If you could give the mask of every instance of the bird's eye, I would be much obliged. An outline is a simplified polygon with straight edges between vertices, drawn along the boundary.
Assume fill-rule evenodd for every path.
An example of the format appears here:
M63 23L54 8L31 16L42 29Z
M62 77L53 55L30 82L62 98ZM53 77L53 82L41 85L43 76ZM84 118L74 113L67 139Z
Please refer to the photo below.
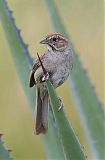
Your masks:
M58 38L54 37L51 39L55 42L58 40L56 39Z

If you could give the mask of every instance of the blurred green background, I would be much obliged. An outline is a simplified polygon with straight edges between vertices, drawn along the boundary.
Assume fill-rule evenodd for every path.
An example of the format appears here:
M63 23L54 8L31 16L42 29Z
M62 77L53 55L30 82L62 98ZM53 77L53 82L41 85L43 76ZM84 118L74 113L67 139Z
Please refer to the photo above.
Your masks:
M7 42L3 29L0 22L0 133L4 133L4 140L8 148L12 150L12 154L15 159L47 159L41 138L40 136L35 136L33 133L33 120L32 115L30 110L24 93L19 79L11 56L10 49ZM98 95L102 102L104 102L104 52L104 45L103 36L104 32L103 21L103 1L95 0L80 0L82 1L74 0L55 0L56 3L62 17L65 25L67 29L71 36L72 41L74 45L80 56L80 58L86 69L88 70L89 76L96 89ZM29 44L29 50L32 55L32 57L36 57L37 50L41 55L46 49L46 47L39 44L39 42L43 37L49 33L52 33L52 28L51 23L45 4L43 0L14 0L8 0L10 8L14 11L13 15L15 18L17 26L22 29L22 36L25 42ZM81 125L79 121L78 113L76 111L75 106L75 102L72 94L68 88L66 83L56 90L62 99L65 105L65 110L72 123L72 127L73 126L90 160L91 154Z

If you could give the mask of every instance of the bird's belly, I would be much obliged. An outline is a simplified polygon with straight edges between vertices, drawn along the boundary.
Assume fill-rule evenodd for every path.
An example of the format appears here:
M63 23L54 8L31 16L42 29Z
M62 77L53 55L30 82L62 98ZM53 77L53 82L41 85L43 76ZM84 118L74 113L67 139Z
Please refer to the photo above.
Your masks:
M52 83L55 88L60 86L60 85L64 83L64 82L68 77L70 73L70 72L69 68L68 68L64 66L61 67L60 65L60 68L56 70L56 71L53 75L51 79Z

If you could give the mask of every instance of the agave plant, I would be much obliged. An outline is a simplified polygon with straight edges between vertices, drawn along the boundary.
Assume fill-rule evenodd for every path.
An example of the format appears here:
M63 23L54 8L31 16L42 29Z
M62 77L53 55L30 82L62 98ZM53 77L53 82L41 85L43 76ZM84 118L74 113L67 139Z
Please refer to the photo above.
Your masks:
M73 93L76 100L76 104L78 108L80 119L85 123L82 123L86 134L87 139L89 142L89 146L91 150L93 158L103 159L104 155L104 141L103 143L104 135L104 116L103 107L99 101L97 96L84 69L80 61L79 60L78 55L73 46L74 58L74 62L75 70L72 74L68 81L69 86ZM52 85L49 79L46 84L49 94L51 103L49 114L49 129L47 135L41 136L44 143L46 149L46 153L49 159L71 159L86 160L86 154L85 154L82 146L79 141L73 128L70 121L63 110L59 112L57 110L59 103L58 97L55 90ZM10 47L12 56L20 79L25 93L29 102L30 108L33 114L35 105L35 88L30 90L27 84L29 78L29 74L33 64L33 60L28 50L27 46L24 42L21 35L20 31L16 25L11 11L8 6L7 1L3 0L0 0L0 16L3 28ZM69 38L70 38L64 26L61 18L55 4L53 0L46 0L46 4L53 25L53 29L57 32L64 34ZM0 135L0 159L12 159L7 149L4 145L2 141ZM98 113L98 115L94 113Z

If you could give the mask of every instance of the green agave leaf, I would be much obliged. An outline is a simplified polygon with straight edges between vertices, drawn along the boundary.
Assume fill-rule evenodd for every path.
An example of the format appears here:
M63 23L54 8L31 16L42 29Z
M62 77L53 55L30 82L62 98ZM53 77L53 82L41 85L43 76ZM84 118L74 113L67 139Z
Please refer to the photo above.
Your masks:
M2 22L3 28L5 32L7 39L11 49L11 53L17 70L25 92L27 97L29 101L32 112L33 114L35 102L35 88L31 89L29 89L28 84L29 73L32 66L33 62L30 56L28 51L27 46L23 41L21 37L20 32L15 24L14 20L12 16L12 12L9 9L7 5L7 1L3 0L0 0L0 17ZM49 160L50 159L66 159L66 158L63 152L63 148L61 144L61 140L59 137L57 132L56 131L54 116L53 115L52 110L50 110L49 117L49 128L48 133L44 136L42 136L43 139L45 144ZM78 143L77 139L76 140ZM79 147L79 144L78 145ZM80 152L81 154L81 151Z
M13 158L11 156L10 152L5 145L3 141L1 136L2 136L0 133L0 160L13 160Z
M70 160L76 159L80 160L85 159L86 159L86 158L83 151L81 146L77 138L69 121L68 121L66 116L62 108L59 112L58 109L60 106L61 105L58 98L57 99L57 95L54 88L53 87L50 81L48 80L46 83L50 98L50 100L52 108L53 111L56 124L56 131L58 135L59 140L63 148L63 152L65 157L65 159L72 159Z
M104 157L104 142L103 140L105 135L104 128L104 112L103 107L98 98L87 74L83 67L75 50L74 46L73 45L74 59L74 69L70 77L69 78L68 83L72 89L76 102L77 105L76 105L80 115L81 121L83 124L84 129L87 136L87 139L92 152L95 159L103 159ZM47 6L54 30L55 31L61 33L65 35L69 38L69 36L64 26L61 18L53 0L45 0Z

